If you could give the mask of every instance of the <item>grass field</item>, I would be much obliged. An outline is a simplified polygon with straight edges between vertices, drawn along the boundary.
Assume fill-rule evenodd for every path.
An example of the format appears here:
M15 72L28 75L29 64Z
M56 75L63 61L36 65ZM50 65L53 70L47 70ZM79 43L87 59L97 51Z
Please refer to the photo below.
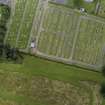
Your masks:
M104 35L105 31L105 24L103 23L100 22L102 21L98 21L94 19L94 21L92 18L86 17L82 17L81 20L80 25L79 32L78 36L74 53L74 59L78 59L77 60L85 62L89 64L94 64L92 65L102 63L102 61L100 61L100 59L102 55L102 49L104 49L104 43L105 39Z
M59 63L53 62L36 57L27 55L24 55L24 60L22 64L15 64L8 62L0 63L0 105L104 105L105 101L102 97L100 93L100 84L105 80L101 73L91 71L87 69L78 68L73 66L66 65ZM32 37L36 37L37 43L37 51L48 56L56 57L57 58L61 58L68 61L73 60L75 61L98 66L102 63L102 51L104 47L105 36L104 38L105 28L105 24L103 20L90 15L82 14L65 6L52 3L48 3L46 8L41 5L44 8L39 8L38 12L39 20L35 20L39 23L37 28L38 33L33 33ZM14 46L19 47L17 48L23 49L27 48L27 45L31 35L32 25L36 11L38 0L16 0L16 6L11 20L10 27L7 34L7 42ZM92 12L95 4L89 6L82 4Z
M38 49L39 51L47 54L50 55L61 57L67 59L69 58L71 54L71 50L73 45L74 36L74 32L76 29L76 23L78 20L78 15L74 13L67 8L63 8L58 6L58 9L56 5L55 6L51 5L50 5L48 10L46 12L44 16L44 20L42 25L42 29L44 30L41 31L38 43Z
M67 6L50 3L44 2L44 5L39 5L43 8L38 7L37 14L38 20L34 21L36 22L35 27L38 26L36 29L33 26L33 21L35 17L36 9L38 4L38 0L16 0L16 5L14 13L11 17L11 21L7 35L7 40L5 41L13 46L17 47L21 49L26 49L30 40L30 37L36 37L37 45L37 50L44 55L44 54L50 57L63 58L61 59L69 61L71 60L88 64L100 66L102 63L102 56L104 47L105 36L104 38L105 28L105 24L103 19L94 17L94 16L83 14L72 9ZM12 62L8 62L0 63L0 105L78 105L104 105L105 101L102 97L100 93L100 84L105 80L101 73L91 71L87 69L78 68L73 66L66 65L59 63L53 62L36 57L27 55L24 55L24 60L22 64L13 64ZM85 6L90 14L92 12L94 11L96 1L90 6L83 3L81 7ZM31 33L33 29L38 32Z
M13 46L16 46L20 48L20 49L24 49L28 46L27 45L31 31L32 25L34 18L35 13L38 2L38 0L29 0L31 1L27 0L21 0L23 1L19 0L14 1L16 2L15 10L14 15L10 18L12 18L12 21L10 25L10 30L9 28L8 32L7 36L8 34L7 41L8 42Z
M81 15L81 14L63 6L57 5L50 3L44 15L44 20L42 23L39 35L37 40L38 40L37 46L37 50L43 54L47 55L52 57L61 58L68 61L68 62L72 60L73 62L82 63L88 65L89 63L89 65L101 67L103 63L103 59L102 58L104 53L103 51L104 47L104 43L105 37L102 35L105 33L104 28L105 30L105 25L104 21L100 18L97 18L90 15Z
M43 2L42 1L38 2L38 0L27 1L27 0L20 1L18 0L16 3L15 11L11 19L10 27L7 34L7 39L6 43L10 43L12 47L13 46L17 47L21 49L27 49L27 53L28 51L28 46L30 50L30 48L31 38L35 39L36 37L36 45L38 52L39 52L46 55L51 57L55 57L58 59L62 59L68 62L72 62L81 65L81 64L89 66L98 67L98 68L102 66L103 61L102 57L104 52L102 52L104 48L104 43L105 37L103 36L105 27L105 23L101 18L97 18L94 16L83 14L72 9L66 6L53 3L49 2L49 4L47 1ZM33 22L33 21L35 17L37 17L34 23ZM32 31L32 29L34 30L36 31ZM37 12L36 10L37 7Z
M68 105L72 104L75 105L85 105L101 105L103 99L101 97L99 93L100 85L100 84L104 79L100 73L86 70L62 64L53 62L30 56L25 56L25 58L22 64L1 63L0 64L0 85L1 83L0 87L0 104L3 105L51 105L64 105L65 102Z

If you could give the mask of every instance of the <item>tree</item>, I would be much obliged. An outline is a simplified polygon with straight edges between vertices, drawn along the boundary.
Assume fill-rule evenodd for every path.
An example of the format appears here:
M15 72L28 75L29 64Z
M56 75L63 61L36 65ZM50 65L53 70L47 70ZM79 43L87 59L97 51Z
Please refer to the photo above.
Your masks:
M7 60L11 60L15 62L19 62L18 63L22 61L24 58L22 55L22 53L16 48L11 48L9 44L7 45L5 45L4 50L6 52L4 52Z
M102 69L102 75L105 76L105 66L103 66Z
M7 29L7 25L6 27L7 22L10 17L10 7L6 5L2 4L0 4L0 44L2 44L3 45L5 36ZM0 53L1 55L2 51L0 48Z
M101 90L100 91L102 96L105 98L105 80L101 85Z
M82 6L84 1L82 0L74 0L74 4L77 8L81 8L81 6Z
M0 43L0 58L3 54L3 44Z

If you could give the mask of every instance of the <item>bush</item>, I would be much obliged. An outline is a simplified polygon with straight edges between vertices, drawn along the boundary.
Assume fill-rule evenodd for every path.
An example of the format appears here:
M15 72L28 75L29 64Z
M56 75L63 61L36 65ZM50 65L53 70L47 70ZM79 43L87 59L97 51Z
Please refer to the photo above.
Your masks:
M101 85L101 90L100 91L101 95L105 98L105 80Z
M105 66L103 66L102 69L102 75L105 76Z
M74 0L74 3L75 7L80 8L82 7L80 6L82 6L84 1L82 0Z

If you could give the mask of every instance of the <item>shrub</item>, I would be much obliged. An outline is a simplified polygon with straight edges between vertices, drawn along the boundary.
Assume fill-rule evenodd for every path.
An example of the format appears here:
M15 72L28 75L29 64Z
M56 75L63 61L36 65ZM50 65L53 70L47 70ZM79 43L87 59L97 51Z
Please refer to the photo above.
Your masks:
M105 80L101 85L101 87L100 91L101 95L105 98Z
M82 7L80 6L82 6L84 1L82 0L74 0L74 3L75 7L80 8Z
M105 66L103 66L102 69L102 75L105 76Z

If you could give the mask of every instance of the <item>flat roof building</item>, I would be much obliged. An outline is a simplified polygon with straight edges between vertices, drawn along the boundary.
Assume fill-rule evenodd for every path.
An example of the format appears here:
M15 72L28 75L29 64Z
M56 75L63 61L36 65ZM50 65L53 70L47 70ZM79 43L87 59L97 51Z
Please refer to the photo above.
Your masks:
M86 2L93 2L95 0L83 0Z
M9 5L10 7L11 1L12 0L0 0L0 4L2 4Z

